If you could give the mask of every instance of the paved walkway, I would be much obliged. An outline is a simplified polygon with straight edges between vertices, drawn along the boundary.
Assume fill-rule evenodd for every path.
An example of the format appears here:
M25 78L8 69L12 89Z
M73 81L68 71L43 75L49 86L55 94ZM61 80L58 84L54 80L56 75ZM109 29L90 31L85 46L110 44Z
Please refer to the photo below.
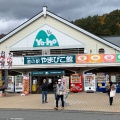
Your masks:
M120 93L117 93L115 97L114 96L113 104L111 107L109 104L109 99L106 93L87 93L84 92L80 93L70 93L66 101L67 103L66 107L65 105L65 110L72 110L89 111L93 111L110 112L120 112ZM0 97L0 108L17 109L37 109L52 110L55 106L54 98L54 94L48 94L48 103L42 104L41 98L41 94L31 94L27 96L22 96L19 94L14 94L10 93L7 97ZM61 106L59 106L59 109L61 109Z

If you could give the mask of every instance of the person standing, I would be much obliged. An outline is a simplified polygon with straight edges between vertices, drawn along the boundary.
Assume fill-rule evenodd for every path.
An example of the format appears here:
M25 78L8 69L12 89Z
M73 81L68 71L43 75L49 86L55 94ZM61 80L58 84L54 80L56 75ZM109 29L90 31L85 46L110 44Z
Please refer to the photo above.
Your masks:
M58 83L56 89L56 107L53 109L58 110L58 102L61 97L62 106L62 109L64 109L64 87L62 83L62 80L60 79L59 78Z
M111 90L115 90L115 87L111 81L109 83L109 88L108 86L109 90L108 88L109 101L110 105L114 104L113 103L113 97L110 96L110 94Z
M41 87L42 89L42 105L44 103L48 103L47 100L47 98L48 86L46 79L44 79Z
M56 93L57 83L56 81L53 85L53 87L55 99L56 101Z

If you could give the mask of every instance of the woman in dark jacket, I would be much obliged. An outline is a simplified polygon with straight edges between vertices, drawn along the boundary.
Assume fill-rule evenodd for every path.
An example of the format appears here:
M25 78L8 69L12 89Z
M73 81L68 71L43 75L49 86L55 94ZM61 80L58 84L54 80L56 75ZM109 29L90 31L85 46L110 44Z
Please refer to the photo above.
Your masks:
M48 85L46 81L46 79L44 79L41 87L42 89L42 105L44 103L48 103L47 100L47 95L48 89ZM44 100L44 98L45 98L45 99Z

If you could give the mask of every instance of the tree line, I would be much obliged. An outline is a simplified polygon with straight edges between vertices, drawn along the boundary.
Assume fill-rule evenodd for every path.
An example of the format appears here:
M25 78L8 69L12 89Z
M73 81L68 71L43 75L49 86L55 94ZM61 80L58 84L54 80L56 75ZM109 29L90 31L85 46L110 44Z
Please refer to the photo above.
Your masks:
M77 26L98 36L111 36L120 35L120 10L116 9L118 10L115 10L109 13L110 14L105 14L101 16L96 15L91 17L92 16L88 16L87 18L78 19L74 21L71 21L71 23L75 24Z

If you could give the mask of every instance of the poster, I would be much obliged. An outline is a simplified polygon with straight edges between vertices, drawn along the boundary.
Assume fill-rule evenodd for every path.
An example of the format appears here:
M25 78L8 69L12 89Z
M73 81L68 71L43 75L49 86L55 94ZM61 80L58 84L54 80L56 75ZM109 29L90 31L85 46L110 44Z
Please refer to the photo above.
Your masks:
M115 75L111 75L111 80L112 82L116 82L116 76Z
M95 74L90 73L92 74L87 73L89 74L84 74L84 87L85 91L90 91L88 90L92 91L96 91L95 77Z

